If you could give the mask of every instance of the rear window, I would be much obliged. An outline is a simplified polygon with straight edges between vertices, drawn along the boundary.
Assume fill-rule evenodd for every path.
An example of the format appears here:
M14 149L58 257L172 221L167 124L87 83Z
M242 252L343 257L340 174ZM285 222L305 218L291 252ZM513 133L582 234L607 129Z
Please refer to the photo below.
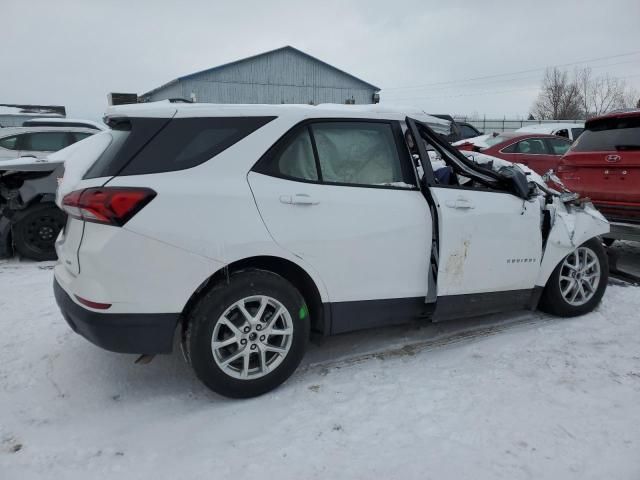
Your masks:
M169 119L147 118L116 120L110 124L114 130L120 132L114 141L87 173L85 178L121 175L137 175L181 170L191 168L203 163L212 158L275 118L276 117L206 117L204 118L191 118Z
M574 143L572 150L578 152L591 152L625 150L636 150L640 149L640 117L632 118L616 118L604 119L590 123L588 127Z

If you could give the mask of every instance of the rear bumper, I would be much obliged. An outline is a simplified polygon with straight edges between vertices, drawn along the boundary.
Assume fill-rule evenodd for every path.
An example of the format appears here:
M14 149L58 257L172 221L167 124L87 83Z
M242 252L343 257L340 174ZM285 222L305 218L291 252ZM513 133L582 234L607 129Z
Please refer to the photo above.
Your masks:
M157 314L137 313L133 314L96 312L85 308L74 302L69 295L54 278L54 294L58 305L65 319L73 330L94 344L104 349L119 353L150 354L170 353L172 349L175 330L179 319L179 313Z

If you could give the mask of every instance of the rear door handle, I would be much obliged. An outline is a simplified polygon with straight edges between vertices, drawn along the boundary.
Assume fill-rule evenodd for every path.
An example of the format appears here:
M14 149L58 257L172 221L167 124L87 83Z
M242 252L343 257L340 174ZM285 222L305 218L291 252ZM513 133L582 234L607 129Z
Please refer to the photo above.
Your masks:
M293 195L284 195L280 196L280 202L285 204L300 205L316 205L320 202L307 194L300 193Z
M458 197L454 202L454 200L450 200L446 202L446 206L457 209L471 209L475 208L472 202L467 199L462 197Z

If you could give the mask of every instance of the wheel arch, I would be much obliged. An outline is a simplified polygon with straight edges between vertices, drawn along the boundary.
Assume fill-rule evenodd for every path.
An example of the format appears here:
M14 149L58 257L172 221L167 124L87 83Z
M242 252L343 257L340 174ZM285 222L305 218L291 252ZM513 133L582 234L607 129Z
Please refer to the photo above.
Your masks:
M204 281L200 285L191 296L184 307L180 320L183 342L187 326L188 313L202 296L212 287L226 281L231 275L242 270L255 269L268 271L280 275L288 281L299 290L304 299L310 314L312 332L327 335L330 331L330 310L328 305L324 303L319 285L304 268L292 261L281 257L266 255L259 255L236 260L221 268Z
M552 214L551 227L546 241L539 272L535 284L544 287L555 269L565 257L586 242L609 232L610 228L608 221L589 204L582 208L573 208L569 209L557 199L554 202L556 211Z

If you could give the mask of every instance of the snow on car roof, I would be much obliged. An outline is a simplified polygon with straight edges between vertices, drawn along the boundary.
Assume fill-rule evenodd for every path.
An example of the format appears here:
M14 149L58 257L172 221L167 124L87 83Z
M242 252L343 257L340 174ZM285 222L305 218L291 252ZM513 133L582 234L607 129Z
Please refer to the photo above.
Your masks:
M289 117L302 120L306 118L374 118L396 120L404 120L407 115L421 121L427 123L439 133L449 133L450 122L435 117L418 108L383 104L358 105L322 104L316 106L303 104L223 104L151 102L149 103L126 105L111 107L106 111L106 117L130 116L161 117L168 117L175 116L179 118L202 116L266 116Z
M97 130L92 128L82 127L61 126L57 127L51 126L47 126L45 127L7 127L0 129L0 136L5 137L18 134L34 132L60 132L61 130L73 132L83 132L95 134Z
M82 124L89 126L89 128L94 127L96 128L94 129L105 130L109 128L103 123L90 120L81 119L65 118L54 118L35 118L26 120L23 122L23 126L29 126L35 123L45 122L54 126L58 124L62 126L78 126Z
M514 131L518 132L540 132L551 133L555 131L560 129L579 128L584 128L584 123L546 123L542 124L527 125Z

